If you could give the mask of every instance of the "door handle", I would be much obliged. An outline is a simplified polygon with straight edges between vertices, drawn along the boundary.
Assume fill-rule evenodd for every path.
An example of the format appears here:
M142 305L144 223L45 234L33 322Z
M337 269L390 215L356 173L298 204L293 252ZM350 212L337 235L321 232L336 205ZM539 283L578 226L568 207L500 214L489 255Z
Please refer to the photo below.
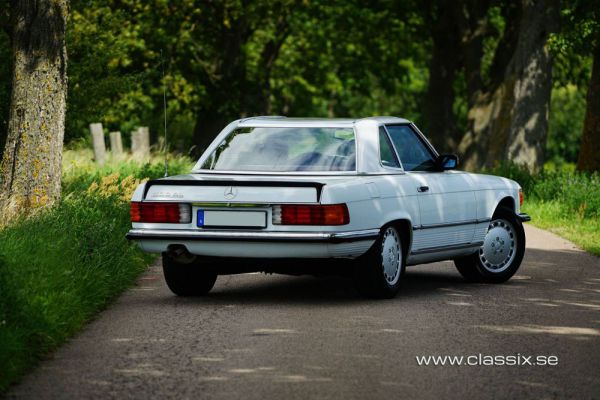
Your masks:
M421 186L417 188L417 191L420 192L425 192L429 191L429 187L427 186Z

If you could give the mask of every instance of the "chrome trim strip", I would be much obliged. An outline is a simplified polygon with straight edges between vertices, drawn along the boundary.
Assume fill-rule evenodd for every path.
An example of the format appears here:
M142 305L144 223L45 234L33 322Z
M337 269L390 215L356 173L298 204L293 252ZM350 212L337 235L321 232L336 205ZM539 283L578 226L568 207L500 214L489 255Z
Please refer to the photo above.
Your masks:
M435 247L426 248L415 251L411 251L410 255L417 255L429 253L443 252L444 251L459 250L471 248L475 249L483 245L483 242L477 242L473 243L470 243L458 245L439 246Z
M308 176L315 177L322 176L326 177L335 176L355 176L359 174L356 170L350 171L292 171L286 172L278 171L274 172L266 171L237 171L233 170L227 171L223 171L203 169L193 169L189 172L193 174L233 175L256 176L286 176L284 177L293 176L304 177Z
M319 202L325 184L320 182L308 181L299 181L247 180L234 180L212 179L193 179L195 180L164 178L148 180L144 186L143 197L143 201L147 200L147 196L149 191L152 186L218 186L225 187L229 186L242 187L266 187L283 188L287 187L304 188L313 188L316 190L317 202Z
M167 229L163 230L157 229L131 229L125 237L129 240L168 240L183 241L190 240L194 241L198 240L237 241L252 241L315 242L336 243L366 240L373 240L377 238L379 234L379 229L372 229L355 231L339 232L259 232L232 230L179 230Z
M491 220L489 217L484 219L476 219L446 223L430 224L414 225L412 230L439 228L457 226L475 224L490 222Z

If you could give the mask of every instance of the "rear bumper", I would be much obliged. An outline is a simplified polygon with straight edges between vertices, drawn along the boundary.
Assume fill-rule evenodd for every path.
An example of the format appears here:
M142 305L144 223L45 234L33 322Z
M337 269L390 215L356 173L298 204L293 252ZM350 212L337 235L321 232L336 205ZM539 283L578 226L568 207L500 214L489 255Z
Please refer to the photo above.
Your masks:
M379 229L339 232L257 232L233 230L183 230L131 229L127 235L128 240L136 240L142 250L151 253L161 253L169 250L173 245L182 245L192 254L204 256L222 257L259 258L355 258L365 253L379 236Z
M531 217L528 214L524 213L520 213L516 215L522 222L526 222L531 221Z
M129 240L153 240L196 241L229 241L266 242L331 243L340 243L369 240L374 240L379 236L379 229L374 229L340 232L256 232L233 230L169 230L147 229L131 229L125 237Z

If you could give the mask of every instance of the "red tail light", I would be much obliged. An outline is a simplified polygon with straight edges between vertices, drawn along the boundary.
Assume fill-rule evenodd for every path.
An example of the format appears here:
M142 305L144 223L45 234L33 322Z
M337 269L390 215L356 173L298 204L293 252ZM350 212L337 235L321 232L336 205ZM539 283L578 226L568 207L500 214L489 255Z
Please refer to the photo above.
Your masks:
M160 223L191 223L191 207L189 204L181 203L147 202L131 202L130 214L131 216L131 222Z
M346 225L350 222L348 210L346 204L335 204L333 205L277 205L273 207L273 224L284 225Z
M520 206L522 206L524 200L524 196L522 190L523 189L519 189L519 198Z

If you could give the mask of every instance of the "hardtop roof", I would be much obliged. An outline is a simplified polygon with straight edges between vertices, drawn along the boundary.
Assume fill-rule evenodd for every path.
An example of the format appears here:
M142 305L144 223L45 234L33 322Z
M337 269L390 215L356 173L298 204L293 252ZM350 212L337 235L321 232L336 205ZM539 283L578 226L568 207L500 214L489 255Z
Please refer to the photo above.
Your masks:
M372 120L381 124L408 123L411 121L401 118L388 116L378 116L363 118L294 118L279 116L258 116L241 119L238 124L239 127L321 127L329 127L352 128L358 121Z

